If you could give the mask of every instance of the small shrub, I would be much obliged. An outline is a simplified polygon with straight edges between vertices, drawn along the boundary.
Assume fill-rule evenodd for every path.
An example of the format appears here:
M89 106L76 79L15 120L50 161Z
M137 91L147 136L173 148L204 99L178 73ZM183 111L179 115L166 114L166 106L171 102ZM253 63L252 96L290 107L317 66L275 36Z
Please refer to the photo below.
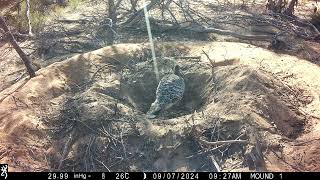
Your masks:
M82 1L80 0L69 0L69 5L72 9L76 9L80 3Z

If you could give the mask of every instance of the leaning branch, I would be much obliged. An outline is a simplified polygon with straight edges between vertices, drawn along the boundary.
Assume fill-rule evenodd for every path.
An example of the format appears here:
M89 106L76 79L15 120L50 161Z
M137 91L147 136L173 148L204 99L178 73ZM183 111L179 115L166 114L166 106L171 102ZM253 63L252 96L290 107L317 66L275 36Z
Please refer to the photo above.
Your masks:
M26 67L29 74L30 78L36 77L34 69L32 67L30 58L25 54L17 43L14 37L10 31L3 17L1 15L0 18L0 28L2 28L3 29L5 34L9 41L20 57L24 63Z

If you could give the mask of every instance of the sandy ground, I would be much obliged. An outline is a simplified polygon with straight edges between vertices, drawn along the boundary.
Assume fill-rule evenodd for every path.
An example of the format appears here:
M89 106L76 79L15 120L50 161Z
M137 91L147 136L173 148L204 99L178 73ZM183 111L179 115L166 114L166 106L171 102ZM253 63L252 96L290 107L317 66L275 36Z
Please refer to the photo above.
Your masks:
M119 107L121 116L118 120L125 117L133 119L128 125L136 125L133 129L139 131L140 135L128 132L121 141L127 156L144 147L148 161L143 165L139 158L130 160L129 167L121 165L112 165L110 170L144 170L149 167L153 170L170 170L174 171L197 170L212 170L212 167L198 168L199 162L194 160L190 162L186 157L200 149L191 149L202 140L208 141L236 139L240 132L246 131L244 138L250 140L250 145L257 146L251 136L257 141L266 142L267 146L261 148L266 169L272 171L319 171L318 157L320 105L319 101L320 89L320 71L319 66L299 58L283 54L277 54L249 44L228 42L198 43L183 43L161 43L157 45L157 51L167 56L201 56L199 64L206 67L202 72L207 72L210 77L210 70L208 60L201 50L206 52L217 64L216 70L216 82L217 86L216 95L207 96L205 104L195 113L190 110L182 116L157 120L146 123L143 113L135 111L125 100L120 100ZM66 104L68 97L82 97L77 102L81 102L79 121L89 123L90 127L94 127L90 112L86 112L86 104L90 105L92 110L97 107L106 107L103 111L99 109L95 112L113 112L106 103L115 101L114 96L105 92L106 96L91 96L96 100L80 100L110 87L118 88L120 81L116 72L106 72L110 75L96 81L94 85L85 86L92 78L99 67L107 63L116 64L112 59L120 60L121 64L125 64L140 57L144 60L147 45L139 44L121 44L106 48L75 56L62 62L58 62L37 71L37 77L30 80L25 78L0 92L0 126L1 130L0 157L1 163L6 162L10 164L10 169L14 171L34 171L56 169L81 160L80 150L92 141L96 146L105 144L104 151L98 148L102 152L108 151L110 155L115 152L108 148L113 139L92 133L72 136L69 144L69 136L54 138L54 134L48 132L57 119L54 115L61 113L62 106ZM246 161L245 155L238 150L240 148L246 151L251 148L244 146L234 145L227 148L228 155L219 156L213 153L219 160L222 170L237 170L246 171L250 169L250 163ZM202 137L192 141L191 145L178 138L186 136L190 126L187 120L193 119L193 124L200 128L203 133L210 127L214 127L214 119L218 118L221 125L220 139L209 139L204 135L194 135L190 137ZM167 157L168 152L173 152L172 145L172 141L181 143L178 149L178 155ZM154 147L158 147L157 158L146 152L153 152ZM84 163L79 165L73 165L79 170L86 170ZM99 159L109 166L113 159ZM63 158L71 158L71 162L60 164ZM129 131L126 123L120 123L120 127ZM250 135L249 126L258 130ZM156 144L147 144L146 139L151 140ZM94 116L93 120L107 117ZM222 130L231 128L229 133ZM199 143L201 148L208 145ZM100 170L91 166L90 170ZM190 78L190 82L199 80ZM245 130L240 127L246 126ZM71 112L66 114L72 116ZM201 111L206 115L201 115Z
M7 44L1 44L0 79L0 163L9 163L10 171L50 171L54 170L103 171L217 171L217 165L223 171L250 171L254 170L283 171L319 171L318 155L319 147L320 92L319 45L315 42L304 42L296 40L299 47L297 52L275 52L251 44L234 42L218 42L222 41L235 41L234 38L213 35L215 42L206 35L174 33L179 36L156 34L162 41L169 40L177 42L158 42L156 47L157 55L173 57L182 68L184 73L187 87L185 96L181 103L153 121L147 120L144 113L135 109L127 93L123 94L121 76L122 69L137 62L145 61L151 56L147 44L120 44L91 51L105 45L103 33L98 29L103 23L103 15L106 5L87 4L76 9L68 9L53 21L47 21L50 25L43 35L48 38L50 33L55 37L62 34L61 28L71 34L68 38L63 37L59 40L74 40L82 43L86 48L82 49L69 43L52 45L56 39L38 42L44 50L54 50L53 58L41 63L45 66L36 72L37 76L29 81L24 75L24 67L12 49L7 49ZM146 36L138 33L133 35L121 32L116 42L147 42ZM297 13L299 17L303 18L312 13L312 2L308 1L298 7ZM153 88L144 88L140 93L132 92L142 103L146 92L151 97ZM66 50L81 50L80 54L67 59L56 54L65 54ZM209 144L215 141L229 141L241 139L248 142L217 145ZM203 51L216 63L212 73L208 58ZM222 7L231 12L232 7L229 2ZM218 15L225 10L208 14ZM142 79L141 83L145 86L150 85ZM251 154L256 157L256 161L250 159ZM70 21L65 23L54 23L65 20ZM31 47L29 42L21 46ZM90 27L83 31L83 25ZM189 56L201 58L180 58ZM67 51L67 57L73 56ZM197 42L204 39L208 42ZM33 51L24 49L28 53Z

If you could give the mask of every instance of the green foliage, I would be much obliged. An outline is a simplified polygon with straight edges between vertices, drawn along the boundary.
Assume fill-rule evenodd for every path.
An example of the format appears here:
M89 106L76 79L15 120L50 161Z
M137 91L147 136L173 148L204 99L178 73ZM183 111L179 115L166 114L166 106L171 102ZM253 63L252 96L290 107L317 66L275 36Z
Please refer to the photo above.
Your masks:
M80 4L81 0L69 0L69 5L73 10L77 8L76 7Z
M44 24L48 17L46 14L38 11L35 11L31 13L31 18L32 22L31 20L32 27L34 31L37 31L42 28Z
M48 10L49 6L43 2L45 1L37 0L30 0L30 7L31 5L30 11L31 23L33 32L36 32L40 30L43 26L49 15ZM28 23L26 15L26 5L25 1L22 1L20 5L20 9L13 18L11 24L16 27L18 27L19 31L26 32L28 31Z
M60 6L48 0L30 0L30 7L31 5L30 11L31 23L33 32L37 32L41 30L44 26L45 23L54 12L57 16L58 16L63 13L63 11L67 6L66 7L62 6ZM20 5L20 10L18 14L18 9L14 16L10 17L10 24L15 27L16 27L22 32L27 32L28 30L28 22L26 16L26 5L25 1L22 1ZM69 0L68 6L72 9L74 10L81 2L81 0Z

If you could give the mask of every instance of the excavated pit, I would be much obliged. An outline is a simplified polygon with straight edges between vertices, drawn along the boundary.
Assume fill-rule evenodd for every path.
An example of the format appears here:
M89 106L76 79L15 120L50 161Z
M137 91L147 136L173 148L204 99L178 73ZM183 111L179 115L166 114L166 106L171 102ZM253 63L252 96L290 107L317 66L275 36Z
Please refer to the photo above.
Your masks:
M206 102L208 98L210 89L209 85L211 76L211 71L210 67L199 63L199 59L184 60L171 58L158 58L158 67L160 80L165 74L172 73L175 65L179 65L181 69L186 86L183 99L163 114L162 113L162 118L168 119L177 117L192 113L196 110L200 110ZM149 61L140 62L130 66L135 68L125 70L122 76L121 85L121 91L131 105L138 110L146 113L149 109L151 104L155 101L158 82L156 78L156 74L154 68L153 63L150 59Z
M50 150L48 155L52 169L86 170L105 170L99 161L107 165L113 171L217 171L213 161L218 162L220 167L225 170L232 169L236 164L238 168L261 171L265 170L264 161L261 154L269 147L281 147L281 141L280 134L289 138L296 138L304 130L304 117L299 113L298 109L291 106L293 100L289 98L293 90L285 86L270 75L241 64L217 66L212 70L208 64L196 59L181 59L163 58L158 61L160 78L167 73L172 73L173 66L180 65L186 85L185 93L182 101L152 121L147 120L145 113L155 98L157 83L153 67L153 62L148 60L128 65L128 69L123 69L119 84L111 78L109 82L97 81L78 93L65 103L54 123L57 130L53 132L53 138L57 143L54 148L61 153ZM245 140L250 144L234 143L227 145L216 146L218 151L211 152L212 147L199 139L209 142L236 140ZM107 70L102 76L114 77ZM62 163L61 163L61 159L68 159ZM121 158L117 161L115 157ZM70 146L65 146L70 142ZM75 138L70 140L71 136Z
M165 73L172 73L173 68L176 64L180 66L183 74L186 86L184 95L181 101L158 117L160 119L172 119L192 114L196 111L217 116L228 116L232 114L246 119L249 115L267 120L266 124L270 123L272 126L264 128L272 128L275 126L280 130L283 135L291 138L297 137L304 129L304 118L297 108L293 108L291 95L295 93L291 88L286 86L278 80L273 80L272 76L263 72L255 70L247 66L241 65L224 65L215 67L212 74L212 68L207 64L202 62L198 59L189 59L159 58L158 61L160 80ZM151 104L155 99L155 94L157 87L156 75L153 67L153 63L151 60L136 63L131 66L136 68L127 69L122 76L121 85L121 91L129 103L136 109L146 114ZM219 112L218 115L214 112Z

